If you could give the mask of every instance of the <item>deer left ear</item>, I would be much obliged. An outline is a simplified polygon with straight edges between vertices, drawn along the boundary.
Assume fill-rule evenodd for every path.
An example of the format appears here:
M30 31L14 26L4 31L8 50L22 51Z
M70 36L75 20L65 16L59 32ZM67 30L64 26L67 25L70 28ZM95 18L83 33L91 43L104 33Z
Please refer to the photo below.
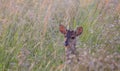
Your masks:
M77 27L76 31L74 32L76 32L76 36L79 36L83 31L83 27Z

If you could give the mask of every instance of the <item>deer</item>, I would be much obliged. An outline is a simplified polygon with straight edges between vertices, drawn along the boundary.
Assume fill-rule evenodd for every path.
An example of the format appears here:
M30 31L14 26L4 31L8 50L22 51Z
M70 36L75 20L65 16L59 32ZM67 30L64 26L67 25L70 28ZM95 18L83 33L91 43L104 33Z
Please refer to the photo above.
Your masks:
M72 58L74 57L77 59L78 63L80 61L79 58L78 54L76 50L76 37L77 37L82 34L83 30L83 27L80 26L79 28L78 26L76 30L71 30L67 29L64 25L60 24L59 27L59 31L63 34L65 38L64 43L65 49L65 53L66 59L68 64L72 62ZM73 57L72 57L72 56L73 56Z

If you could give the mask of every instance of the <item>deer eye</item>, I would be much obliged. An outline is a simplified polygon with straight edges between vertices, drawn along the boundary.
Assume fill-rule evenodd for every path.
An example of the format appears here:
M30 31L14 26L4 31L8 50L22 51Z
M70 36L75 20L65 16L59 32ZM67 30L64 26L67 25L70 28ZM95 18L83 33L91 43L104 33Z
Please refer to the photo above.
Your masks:
M75 37L71 37L71 39L75 39Z

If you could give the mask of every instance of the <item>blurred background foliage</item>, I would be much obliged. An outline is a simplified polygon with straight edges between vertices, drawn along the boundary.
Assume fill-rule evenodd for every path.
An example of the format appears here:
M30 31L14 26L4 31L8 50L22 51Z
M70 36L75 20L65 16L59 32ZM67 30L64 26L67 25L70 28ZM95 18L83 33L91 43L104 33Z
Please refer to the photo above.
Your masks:
M79 70L85 71L89 70L90 71L119 71L120 69L120 0L0 0L0 70L3 71L70 71L68 70L81 71ZM74 66L65 65L65 57L64 48L63 41L64 43L64 38L59 31L59 24L63 24L64 25L69 29L76 29L76 27L81 26L84 28L82 35L78 38L77 39L77 49L79 52L79 54L81 62L80 64L74 64Z

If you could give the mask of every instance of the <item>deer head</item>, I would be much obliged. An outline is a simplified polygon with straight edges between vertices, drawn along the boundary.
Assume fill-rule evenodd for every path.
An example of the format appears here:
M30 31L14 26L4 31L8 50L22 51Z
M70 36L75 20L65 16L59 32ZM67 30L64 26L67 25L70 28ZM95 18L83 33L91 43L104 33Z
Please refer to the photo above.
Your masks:
M71 47L76 45L76 37L80 35L83 31L83 28L81 27L77 27L77 29L75 30L70 30L66 29L66 27L60 24L59 29L61 33L65 36L65 42L64 42L66 47Z

